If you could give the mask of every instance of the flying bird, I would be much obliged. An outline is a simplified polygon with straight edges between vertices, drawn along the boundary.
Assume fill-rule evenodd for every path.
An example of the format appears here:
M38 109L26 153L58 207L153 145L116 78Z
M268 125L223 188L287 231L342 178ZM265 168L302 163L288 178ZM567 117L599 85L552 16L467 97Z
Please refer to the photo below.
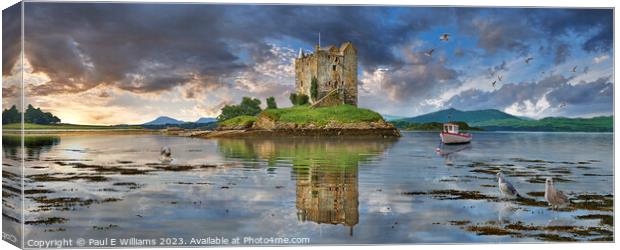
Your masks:
M564 102L563 102L561 103L560 103L559 107L562 108L566 107L568 105Z
M568 198L563 192L556 189L553 184L553 180L550 176L546 179L545 186L545 192L544 197L548 204L554 208L557 208L561 206L565 205L569 203L569 199Z
M530 64L528 63L534 59L535 58L531 57L529 57L525 59L525 63L528 64Z
M434 52L434 50L436 49L432 48L424 53L426 54L424 55L431 57L433 52Z
M578 66L574 66L571 71L574 73L575 73Z
M492 82L492 86L494 89L497 81L497 80L496 80Z
M442 41L448 41L449 39L449 37L450 35L446 33L443 34L438 38Z
M500 75L498 75L498 80L501 81L502 81L502 76Z
M506 180L501 172L497 172L498 182L498 187L501 194L506 197L513 198L522 198L522 197L510 182Z
M168 147L162 147L160 153L160 161L165 164L167 164L173 161L173 160L171 157L171 149Z

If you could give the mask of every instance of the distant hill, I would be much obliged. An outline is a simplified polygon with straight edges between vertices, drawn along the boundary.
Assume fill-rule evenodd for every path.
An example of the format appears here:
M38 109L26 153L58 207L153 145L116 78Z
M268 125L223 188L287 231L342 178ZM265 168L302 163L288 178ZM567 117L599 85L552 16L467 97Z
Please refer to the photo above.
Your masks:
M589 118L577 118L549 117L537 120L527 117L518 117L493 109L470 111L463 111L451 108L414 117L391 121L400 128L420 130L433 129L437 124L432 123L444 123L450 121L459 121L464 122L473 127L489 131L533 131L566 132L613 132L613 116L605 116Z
M201 118L194 122L194 123L198 123L200 124L216 122L218 120L215 118L207 117L203 117Z
M443 123L434 122L426 123L412 123L400 120L401 121L392 121L391 123L398 128L403 130L418 131L441 131L443 128ZM470 127L467 123L458 121L451 122L459 125L459 129L462 131L478 131L483 129L475 127Z
M502 131L546 131L569 132L613 132L613 116L600 116L602 117L584 118L575 118L553 117L549 117L538 120L509 119L491 120L478 123L475 126L485 130Z
M400 120L409 122L414 123L426 123L437 122L442 123L452 121L461 121L477 127L477 123L493 120L512 119L521 120L521 118L508 114L498 110L492 109L481 110L471 111L463 111L452 108L443 110L422 115L414 117L401 119Z
M407 117L399 116L389 115L383 114L385 115L382 115L386 122L387 121L391 121L400 120L405 118Z
M185 122L172 118L165 116L160 116L154 120L143 124L141 125L176 125L185 123Z

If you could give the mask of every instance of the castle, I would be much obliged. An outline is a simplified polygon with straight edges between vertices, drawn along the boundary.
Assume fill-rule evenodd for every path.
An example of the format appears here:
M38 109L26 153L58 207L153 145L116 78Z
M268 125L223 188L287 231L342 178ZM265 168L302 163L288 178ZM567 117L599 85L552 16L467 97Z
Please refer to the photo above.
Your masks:
M357 51L351 42L345 42L339 48L333 45L326 48L321 48L320 45L316 45L314 53L306 55L301 48L298 56L295 60L296 88L296 93L307 95L312 106L329 106L341 104L348 104L357 106ZM313 80L316 84L316 91L312 88Z

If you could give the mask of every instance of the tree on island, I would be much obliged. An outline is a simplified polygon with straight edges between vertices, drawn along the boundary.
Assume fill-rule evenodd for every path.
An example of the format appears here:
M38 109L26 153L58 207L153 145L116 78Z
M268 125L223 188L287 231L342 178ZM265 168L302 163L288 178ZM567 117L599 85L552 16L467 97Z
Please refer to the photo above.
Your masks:
M269 96L271 97L266 98L267 109L277 109L277 105L274 97L273 96Z
M27 123L42 124L46 125L51 124L56 124L61 122L60 119L49 112L44 112L39 108L35 108L29 104L24 114L24 122ZM2 116L3 120L3 124L17 123L21 123L21 112L18 111L15 105L14 105L9 109L4 110Z
M311 82L311 87L310 91L311 93L311 97L313 101L317 101L316 100L318 96L318 81L316 77L312 77Z
M9 109L5 109L2 113L2 124L20 123L21 121L21 114L17 109L15 105L14 105Z
M24 114L24 121L28 123L41 124L54 124L59 123L62 121L60 119L49 112L44 112L39 108L35 108L31 105L28 105L28 106Z
M289 97L289 98L291 102L294 106L305 105L309 103L309 98L307 95L303 94L301 94L291 93Z
M225 105L221 110L221 114L217 117L218 121L224 121L238 116L245 115L254 116L258 114L262 111L260 107L261 101L258 99L248 97L244 97L239 105Z

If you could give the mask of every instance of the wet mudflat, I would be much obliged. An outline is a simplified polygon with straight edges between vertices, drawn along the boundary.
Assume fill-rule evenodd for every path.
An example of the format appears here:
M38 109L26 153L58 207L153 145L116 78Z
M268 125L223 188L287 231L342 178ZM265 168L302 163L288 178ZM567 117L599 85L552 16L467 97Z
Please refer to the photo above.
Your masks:
M276 138L272 139L204 139L151 135L59 135L32 136L26 139L25 200L26 238L53 239L65 236L96 238L115 237L195 237L218 236L308 237L313 244L370 243L432 243L570 241L613 241L613 134L559 133L478 133L471 145L445 146L438 152L438 136L434 133L404 133L401 139ZM3 217L13 220L21 219L15 214L19 188L18 148L9 143L3 145L3 198L6 202ZM555 210L551 210L543 198L546 177L553 177L557 188L564 191L571 200L571 205ZM501 170L525 198L508 200L498 192L496 174ZM173 162L160 163L160 147L171 147Z

